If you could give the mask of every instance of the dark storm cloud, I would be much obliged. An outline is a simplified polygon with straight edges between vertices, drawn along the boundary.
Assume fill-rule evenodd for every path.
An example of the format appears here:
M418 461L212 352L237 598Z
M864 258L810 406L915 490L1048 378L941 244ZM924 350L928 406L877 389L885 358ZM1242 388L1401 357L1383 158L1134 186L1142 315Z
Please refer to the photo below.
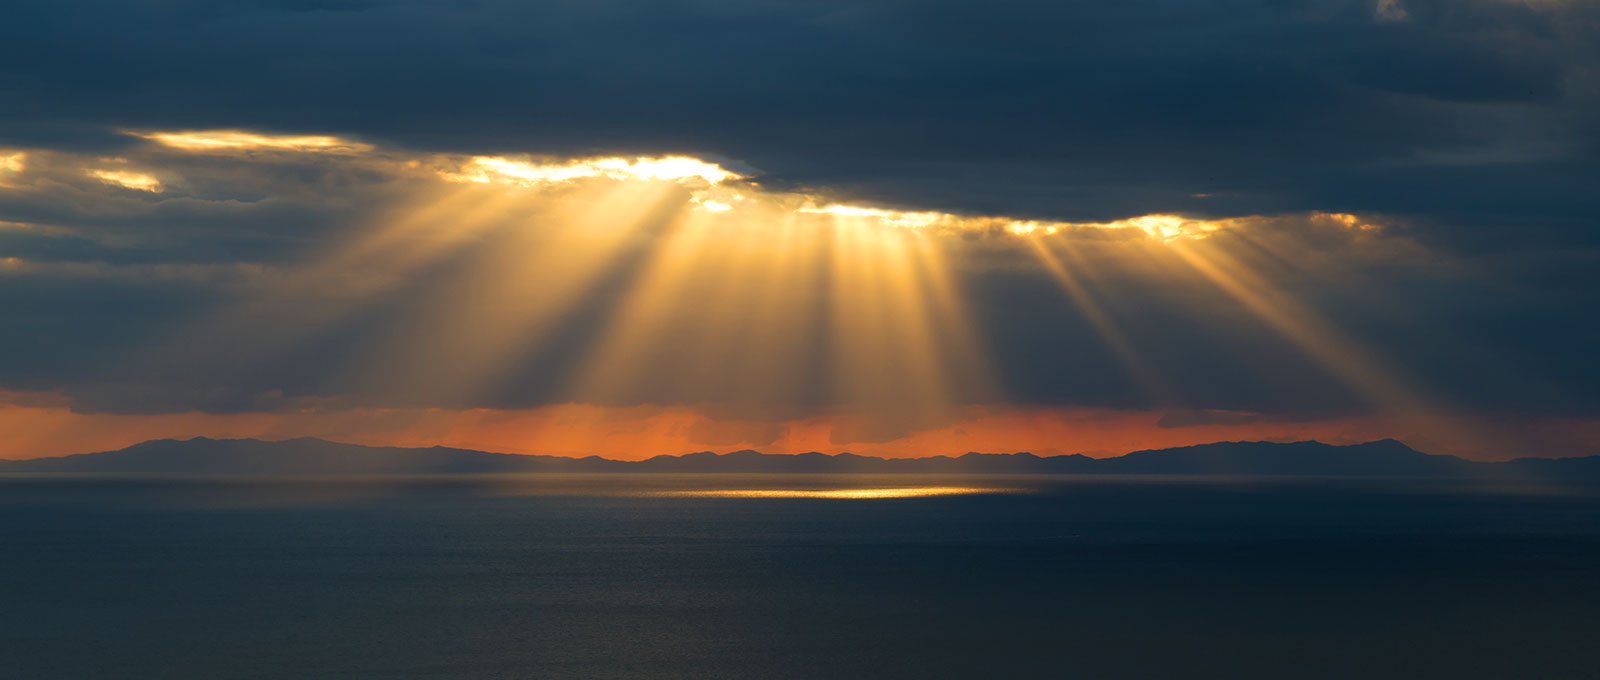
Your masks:
M355 2L348 3L118 2L31 3L11 10L0 38L0 136L17 145L116 145L110 127L235 127L341 132L413 147L455 150L687 152L718 154L762 168L770 182L830 187L856 196L937 208L1089 220L1148 213L1249 214L1308 209L1384 212L1433 217L1443 226L1463 215L1493 214L1492 228L1514 225L1524 214L1563 225L1548 234L1584 239L1596 199L1577 189L1597 181L1595 3L1498 0L1369 1L1048 3L1044 2Z

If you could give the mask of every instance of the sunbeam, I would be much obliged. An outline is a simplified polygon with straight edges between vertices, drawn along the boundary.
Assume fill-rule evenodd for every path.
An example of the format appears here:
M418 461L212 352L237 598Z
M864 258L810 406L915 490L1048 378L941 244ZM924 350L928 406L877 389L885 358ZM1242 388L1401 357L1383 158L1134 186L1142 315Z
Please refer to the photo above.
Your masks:
M1176 403L1176 399L1151 368L1140 356L1117 324L1106 312L1088 289L1045 242L1045 237L1032 233L1026 233L1021 236L1033 253L1083 317L1091 326L1129 375L1157 405L1168 406Z

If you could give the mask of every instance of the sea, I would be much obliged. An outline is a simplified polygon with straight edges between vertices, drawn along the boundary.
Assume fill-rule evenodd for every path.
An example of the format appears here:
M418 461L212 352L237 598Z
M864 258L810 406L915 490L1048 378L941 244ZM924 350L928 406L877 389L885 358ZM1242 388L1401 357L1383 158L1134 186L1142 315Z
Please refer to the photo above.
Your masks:
M462 678L1600 678L1600 490L1451 480L1239 477L756 475L607 474L392 477L0 477L0 678Z

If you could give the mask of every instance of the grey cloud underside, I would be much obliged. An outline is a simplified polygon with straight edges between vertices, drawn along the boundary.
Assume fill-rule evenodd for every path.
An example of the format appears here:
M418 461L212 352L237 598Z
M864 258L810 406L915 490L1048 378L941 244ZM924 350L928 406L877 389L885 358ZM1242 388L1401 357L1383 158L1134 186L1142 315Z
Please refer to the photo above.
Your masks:
M1452 406L1553 414L1592 414L1600 409L1600 321L1600 224L1600 13L1595 2L1404 1L1405 20L1382 20L1371 2L784 2L542 3L54 2L9 8L0 27L0 145L107 156L148 154L116 129L237 127L352 135L394 149L461 152L706 153L759 170L767 187L805 187L908 207L1083 221L1165 212L1218 216L1319 210L1390 215L1427 246L1467 259L1468 273L1386 266L1367 271L1361 283L1294 290ZM269 409L292 396L342 396L337 367L405 312L398 294L262 365L191 375L155 361L127 361L125 347L157 344L185 320L224 308L255 275L227 267L292 263L370 207L408 192L406 181L319 161L239 167L174 154L158 159L186 180L161 197L67 182L27 194L0 194L0 220L62 226L66 234L0 229L0 257L125 269L166 265L224 268L192 277L45 271L0 276L6 322L0 333L0 386L70 391L85 409L132 411ZM1220 312L1210 322L1157 303L1133 281L1111 312L1188 408L1277 413L1348 411L1360 402L1282 340ZM972 267L961 278L1009 397L1019 402L1151 406L1047 279L1024 267ZM493 405L526 405L556 399L566 352L592 339L632 273L619 267ZM679 394L665 384L638 397L667 402L717 397ZM386 393L385 402L429 406L427 394Z

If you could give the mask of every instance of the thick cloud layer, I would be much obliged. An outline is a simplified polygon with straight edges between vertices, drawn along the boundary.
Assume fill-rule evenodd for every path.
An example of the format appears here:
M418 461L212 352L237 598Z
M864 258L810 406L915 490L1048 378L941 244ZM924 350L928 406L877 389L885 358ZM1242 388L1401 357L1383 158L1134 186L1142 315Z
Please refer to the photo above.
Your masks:
M0 144L114 148L116 127L232 127L341 132L401 146L458 151L713 153L762 169L770 181L831 188L857 197L951 210L1096 220L1163 212L1228 215L1316 210L1386 213L1424 218L1462 245L1499 248L1514 229L1518 240L1592 244L1600 108L1600 8L1587 0L1140 1L1115 3L674 1L657 3L527 2L35 2L11 9L0 37Z

